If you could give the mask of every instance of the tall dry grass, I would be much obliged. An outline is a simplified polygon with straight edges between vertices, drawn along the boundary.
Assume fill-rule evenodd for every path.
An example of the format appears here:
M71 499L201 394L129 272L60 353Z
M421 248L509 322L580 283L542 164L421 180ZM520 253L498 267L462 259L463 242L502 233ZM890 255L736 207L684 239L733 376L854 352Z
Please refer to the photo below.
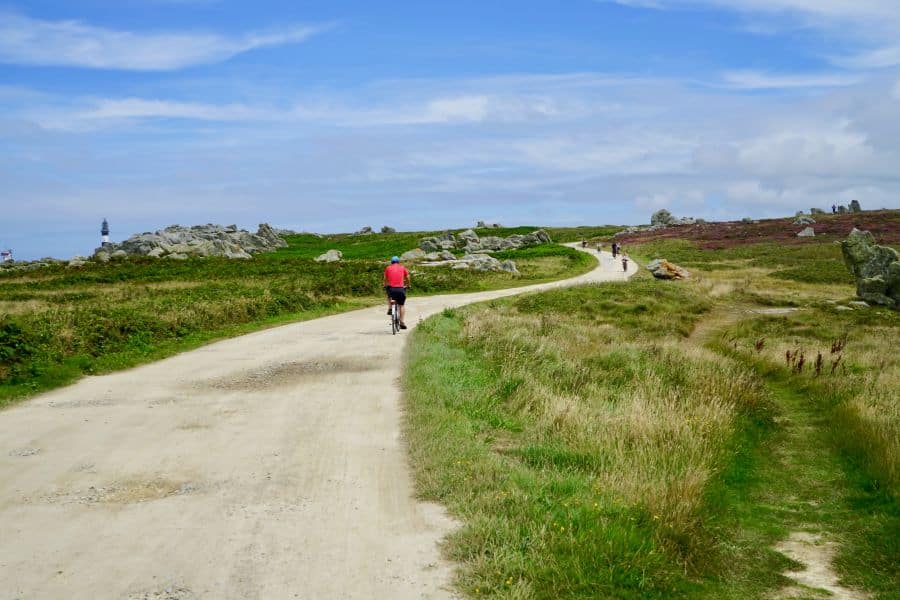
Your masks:
M610 327L590 328L577 320L555 319L549 327L545 317L517 313L513 308L505 307L467 317L464 328L465 341L498 367L502 380L517 382L515 389L505 400L506 408L531 423L517 441L519 452L531 446L557 445L574 456L584 457L580 467L594 478L596 492L625 505L643 507L659 525L658 533L684 547L684 540L703 540L704 497L709 482L727 458L728 443L734 433L736 414L758 407L766 401L766 393L751 371L701 348L668 340L635 338Z

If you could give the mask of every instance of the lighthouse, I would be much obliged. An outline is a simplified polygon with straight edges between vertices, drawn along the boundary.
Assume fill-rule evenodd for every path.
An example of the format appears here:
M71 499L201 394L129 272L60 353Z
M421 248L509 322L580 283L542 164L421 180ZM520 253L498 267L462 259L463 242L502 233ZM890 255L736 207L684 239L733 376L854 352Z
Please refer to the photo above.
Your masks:
M104 247L109 244L109 227L107 219L104 218L101 228L101 246Z

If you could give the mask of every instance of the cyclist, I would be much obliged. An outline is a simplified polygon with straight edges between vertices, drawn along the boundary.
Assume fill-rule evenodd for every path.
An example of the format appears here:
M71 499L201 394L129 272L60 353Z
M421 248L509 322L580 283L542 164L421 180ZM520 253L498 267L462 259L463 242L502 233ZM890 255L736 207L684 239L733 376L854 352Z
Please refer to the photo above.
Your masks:
M409 271L401 264L398 256L391 257L391 264L385 269L383 277L383 285L387 295L388 303L388 315L391 314L390 304L392 300L396 301L399 307L400 329L407 329L405 322L405 312L406 290L411 282Z

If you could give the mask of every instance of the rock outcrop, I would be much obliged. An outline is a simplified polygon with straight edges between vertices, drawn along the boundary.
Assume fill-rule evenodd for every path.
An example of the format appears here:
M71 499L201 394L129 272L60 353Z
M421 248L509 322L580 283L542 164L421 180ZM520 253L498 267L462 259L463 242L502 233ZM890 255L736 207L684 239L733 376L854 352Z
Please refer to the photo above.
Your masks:
M411 262L419 260L424 259L427 253L421 249L417 248L406 252L400 255L401 261L406 262Z
M671 224L675 221L675 217L666 209L660 209L652 215L650 220L650 224L654 226L667 226Z
M683 225L692 225L703 221L690 217L685 217L679 218L674 216L667 209L660 209L651 216L650 225L658 228L663 227Z
M900 254L892 248L876 245L871 232L853 229L845 241L841 242L842 253L846 265L856 280L857 294L860 299L868 302L900 308Z
M793 222L794 225L812 225L816 223L815 219L809 216L801 215L796 218Z
M419 248L426 253L433 253L442 251L459 250L469 254L494 252L514 249L547 243L551 241L549 236L544 230L539 230L523 235L512 235L505 238L494 236L479 237L473 230L469 229L455 235L447 231L439 237L428 237L420 240Z
M427 267L450 267L454 269L468 269L476 271L486 271L497 272L504 271L513 274L520 274L514 261L510 260L501 261L487 254L481 253L467 254L460 258L456 258L450 253L445 251L441 253L430 254L425 257L427 262L422 262L420 266ZM438 260L430 258L439 254L442 255L442 259Z
M383 226L380 231L380 233L385 234L391 234L396 233L396 229L392 227L387 226Z
M857 213L862 211L861 206L859 202L860 201L853 199L855 200L852 200L849 206L849 211L853 213Z
M365 226L361 228L361 229L354 233L354 235L368 235L373 233L373 228L369 226Z
M191 257L205 257L212 256L245 259L256 253L273 251L288 245L269 224L261 224L255 234L232 225L225 226L208 224L189 227L173 225L161 230L137 234L120 243L111 243L95 250L95 257L102 259L103 254L115 258L125 255L147 256L160 258L169 257L176 259Z
M315 259L316 262L324 262L328 263L337 262L341 260L343 255L341 251L334 249L332 249L322 254Z
M813 227L807 227L797 233L798 238L799 237L815 237L815 231Z
M646 267L654 277L660 279L675 280L686 279L690 277L690 273L685 269L665 259L656 259L648 263Z

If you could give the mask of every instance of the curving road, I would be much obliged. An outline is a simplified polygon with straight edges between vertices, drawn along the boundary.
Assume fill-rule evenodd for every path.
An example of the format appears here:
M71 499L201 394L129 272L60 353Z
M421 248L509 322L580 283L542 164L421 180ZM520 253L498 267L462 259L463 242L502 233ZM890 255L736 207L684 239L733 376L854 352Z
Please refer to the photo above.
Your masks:
M440 558L437 543L454 525L440 507L415 500L401 436L401 392L397 385L404 338L391 336L385 310L372 308L262 331L207 346L128 371L84 379L71 386L35 398L0 413L0 600L125 598L146 599L221 598L300 599L453 597L448 590L452 567ZM407 320L410 325L448 307L549 288L626 278L620 263L604 253L598 269L566 281L481 293L411 298Z

